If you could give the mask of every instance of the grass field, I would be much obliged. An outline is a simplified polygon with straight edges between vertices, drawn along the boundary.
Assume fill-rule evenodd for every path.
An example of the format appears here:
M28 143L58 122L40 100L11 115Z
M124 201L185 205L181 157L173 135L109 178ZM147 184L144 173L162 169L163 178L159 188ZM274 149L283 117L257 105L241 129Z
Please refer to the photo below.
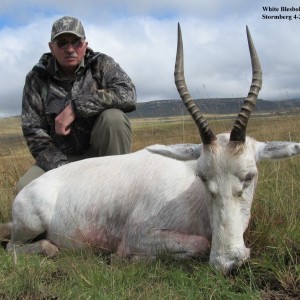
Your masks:
M284 161L260 164L259 168L260 174L252 211L250 226L245 234L245 240L252 249L251 258L236 274L226 277L209 266L207 259L201 260L175 261L166 256L151 262L134 262L117 259L109 260L104 257L87 252L83 253L69 251L61 253L54 259L47 259L43 257L22 255L14 258L0 248L0 299L212 299L300 299L300 158L294 158ZM15 185L18 179L33 162L22 137L19 118L0 119L0 222L5 222L11 219L11 205L15 192ZM132 120L133 132L132 152L151 144L199 143L198 132L188 116L175 118ZM300 115L276 116L251 117L247 134L259 140L287 140L300 141ZM211 127L217 133L231 129L233 119L229 118L215 119L210 120Z

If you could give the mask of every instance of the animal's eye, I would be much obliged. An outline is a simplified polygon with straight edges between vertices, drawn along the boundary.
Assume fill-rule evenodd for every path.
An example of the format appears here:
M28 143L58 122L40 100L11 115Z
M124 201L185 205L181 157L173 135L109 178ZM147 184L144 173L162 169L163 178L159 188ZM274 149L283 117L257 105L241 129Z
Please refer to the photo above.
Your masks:
M208 180L205 176L202 176L201 179L205 184Z
M255 175L256 174L251 172L247 174L241 181L243 184L243 189L247 188L251 183Z
M245 176L244 180L245 182L249 182L254 178L255 174L253 173L249 173Z
M203 182L206 183L208 180L206 176L202 174L198 173L198 175Z

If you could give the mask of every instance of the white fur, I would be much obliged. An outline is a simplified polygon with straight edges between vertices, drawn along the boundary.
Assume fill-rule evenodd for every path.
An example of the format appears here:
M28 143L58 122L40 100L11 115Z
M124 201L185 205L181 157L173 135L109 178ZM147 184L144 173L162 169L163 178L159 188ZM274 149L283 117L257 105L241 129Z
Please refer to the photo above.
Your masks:
M300 154L300 143L262 143L249 138L239 152L233 151L229 143L229 134L221 134L212 146L195 145L153 146L128 155L94 158L72 163L46 173L25 187L17 196L13 204L13 228L11 240L7 250L15 249L40 234L46 232L48 241L60 248L79 248L94 247L107 252L114 252L123 257L142 256L155 256L162 251L167 251L175 256L186 257L202 255L208 251L211 242L210 262L217 267L226 271L248 258L250 251L244 245L243 234L248 225L251 207L258 174L256 163L263 159L278 159Z

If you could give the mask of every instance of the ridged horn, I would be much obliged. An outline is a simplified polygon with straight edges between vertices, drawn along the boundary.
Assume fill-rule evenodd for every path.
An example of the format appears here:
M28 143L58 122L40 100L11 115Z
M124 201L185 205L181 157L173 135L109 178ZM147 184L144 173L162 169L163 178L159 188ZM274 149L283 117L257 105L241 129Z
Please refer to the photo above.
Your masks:
M175 83L180 96L182 100L188 111L192 117L199 131L201 137L202 143L206 145L210 145L216 138L215 134L213 132L210 128L206 119L204 118L199 109L190 95L185 81L184 70L183 45L180 25L178 22L178 39L176 59L174 77L175 75Z
M244 143L245 142L247 125L250 115L256 103L259 92L262 86L262 72L260 63L252 39L248 26L246 26L246 30L251 60L252 68L252 81L248 95L243 104L236 120L233 126L230 137L230 141L236 141Z

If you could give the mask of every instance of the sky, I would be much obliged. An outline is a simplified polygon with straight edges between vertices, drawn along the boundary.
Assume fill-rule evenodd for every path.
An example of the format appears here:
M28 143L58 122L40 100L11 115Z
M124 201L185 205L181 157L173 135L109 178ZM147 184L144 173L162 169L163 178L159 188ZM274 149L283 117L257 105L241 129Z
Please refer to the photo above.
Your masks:
M300 25L300 2L295 0L130 0L1 0L0 15L0 117L21 114L22 92L26 75L38 61L42 54L49 51L48 45L52 23L62 16L72 16L81 20L85 29L87 40L92 49L106 54L114 58L133 80L137 90L138 102L179 98L174 82L174 68L177 40L177 25L180 21L183 37L185 61L185 77L191 96L196 99L203 98L246 97L251 83L252 73L245 28L248 24L263 70L263 87L258 98L269 100L300 98L300 86L299 81L300 61L299 57L300 41L298 36ZM286 7L295 11L286 11Z

